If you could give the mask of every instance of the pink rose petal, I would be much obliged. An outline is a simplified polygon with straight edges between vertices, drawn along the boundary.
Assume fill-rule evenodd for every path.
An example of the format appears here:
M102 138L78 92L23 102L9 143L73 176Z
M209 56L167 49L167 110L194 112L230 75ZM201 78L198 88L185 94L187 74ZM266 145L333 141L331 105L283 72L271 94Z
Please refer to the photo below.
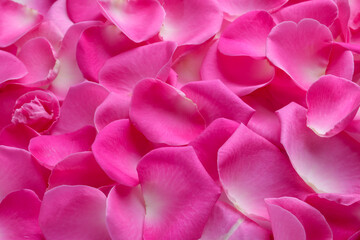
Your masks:
M0 145L10 146L12 147L21 148L25 150L29 149L28 148L29 143L31 139L40 135L36 131L31 128L27 126L22 124L19 124L15 125L11 124L3 128L0 132Z
M219 3L223 11L231 15L241 15L247 12L254 10L266 10L266 11L279 8L280 7L285 4L289 0L254 0L250 1L246 0L217 0Z
M96 0L67 0L66 3L66 7L69 18L75 23L90 20L101 20L103 16L102 15L100 7L97 2Z
M336 45L334 45L330 56L329 63L326 70L326 74L330 74L347 79L352 80L354 73L355 64L354 63L354 57L352 52L341 47Z
M0 66L0 83L3 83L9 80L19 79L23 77L28 74L28 71L24 63L19 59L12 54L8 52L0 50L0 62L2 63Z

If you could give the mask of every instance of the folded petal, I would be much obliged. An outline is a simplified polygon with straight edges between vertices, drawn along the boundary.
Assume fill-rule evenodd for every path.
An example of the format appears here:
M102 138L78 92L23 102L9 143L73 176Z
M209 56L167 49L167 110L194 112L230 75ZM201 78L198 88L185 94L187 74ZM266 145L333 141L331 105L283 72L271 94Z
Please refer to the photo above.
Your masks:
M4 0L0 2L0 47L6 47L14 43L20 38L39 24L40 24L43 18L37 11L30 8L26 6L10 0Z
M106 220L110 235L112 240L124 240L122 239L143 240L143 228L145 213L145 206L140 187L136 187L132 188L120 185L116 185L110 192L107 199Z
M210 48L203 62L201 69L201 76L203 80L219 79L236 94L240 96L246 95L255 90L268 84L272 79L276 69L265 59L255 59L248 56L228 56L221 53L217 50L218 43L216 42Z
M355 116L360 106L360 87L351 81L331 75L326 75L322 77L310 87L307 93L308 112L307 115L307 126L320 136L325 137L331 137L341 132L348 126Z
M240 123L247 123L254 112L254 110L245 103L237 96L232 92L219 80L211 80L207 81L198 81L189 83L185 85L180 90L185 93L186 97L192 100L197 106L201 114L204 118L207 125L213 121L218 118L225 118L236 121Z
M222 21L222 14L215 0L209 0L205 1L199 0L186 0L182 1L172 0L163 0L163 4L166 14L164 22L159 35L165 40L174 41L179 45L196 45L204 42L216 34L220 29Z
M42 165L49 169L53 169L55 165L69 155L73 153L85 151L89 151L94 140L96 135L96 129L90 126L86 126L76 131L60 135L44 135L33 138L30 142L29 146L29 150L32 154L38 161Z
M113 182L100 167L93 156L92 152L86 151L72 154L64 159L55 166L50 176L49 181L49 188L53 188L57 186L64 185L84 185L91 186L97 188L104 186L113 184Z
M283 22L273 28L268 37L266 48L266 55L273 64L289 74L296 84L306 90L321 76L325 74L326 69L330 55L331 49L332 35L330 31L326 26L321 24L317 21L312 19L303 19L298 24L289 21Z
M3 128L0 132L0 145L10 146L12 147L21 148L27 151L29 143L31 139L40 135L36 131L26 125L20 124L11 124Z
M100 20L102 19L102 15L100 7L97 2L96 0L73 0L69 1L66 1L66 5L67 13L70 19L75 23L83 21L92 20Z
M160 42L139 47L120 54L108 60L103 67L99 74L99 82L110 91L127 94L132 91L137 82L146 78L156 78L165 81L169 75L172 56L176 48L175 42Z
M106 197L100 190L87 186L77 185L79 186L68 186L64 185L52 189L46 192L40 209L39 223L42 231L46 239L53 240L61 240L65 239L72 240L109 240L110 238L106 226Z
M30 189L34 191L41 197L45 190L46 186L46 182L42 174L40 167L30 153L22 149L15 148L6 146L0 146L0 165L2 166L0 169L0 190L1 188L0 197L0 201L8 194L12 192L24 189Z
M220 179L225 192L236 208L249 217L254 220L262 221L270 219L269 218L263 198L273 197L292 196L302 198L307 194L312 192L300 178L293 169L289 161L280 151L280 150L265 139L248 129L246 126L241 124L240 126L218 151L218 167Z
M187 144L205 129L205 123L203 118L199 112L195 103L185 97L183 93L171 86L159 80L151 79L144 79L136 85L135 89L134 89L129 112L130 119L136 128L149 140L156 143L163 143L171 145L183 145Z
M354 57L352 52L348 50L342 48L342 47L334 45L332 49L331 55L329 61L329 63L326 70L326 74L330 74L351 80L353 79L355 66L354 61Z
M192 147L166 147L154 150L143 157L138 166L139 179L143 191L146 209L143 239L200 239L203 229L220 194L220 190L206 172L197 157Z
M227 27L226 27L219 40L219 44L218 48L220 52L226 55L231 56L249 56L263 58L265 57L265 51L266 41L267 37L271 30L275 25L272 16L268 12L264 11L252 11L243 15L238 18Z
M255 10L263 10L267 11L278 8L285 4L289 0L254 0L250 1L246 0L218 0L219 4L220 5L222 10L227 13L234 16L238 16L250 11Z
M2 239L21 240L25 238L33 240L39 240L43 239L43 237L39 225L38 220L41 202L38 197L33 191L25 189L8 194L0 203L0 230Z
M8 52L0 50L0 62L2 63L0 66L0 83L2 83L8 80L20 79L21 78L28 74L28 71L25 65L22 61L12 54Z
M310 129L306 125L306 109L294 103L292 103L278 111L281 123L281 141L290 159L293 166L302 179L317 192L338 193L355 193L359 191L360 187L360 143L349 136L345 133L340 133L332 138L323 138L318 136Z
M135 42L141 42L146 40L156 35L159 31L165 16L164 10L158 1L154 0L123 1L111 0L97 0L101 7L103 13L106 18L113 23L126 35Z
M105 99L108 95L108 91L103 87L98 84L91 82L85 82L72 86L69 90L64 100L60 110L60 116L55 126L53 127L52 132L58 134L70 132L77 130L87 125L94 126L94 115L97 108Z
M121 184L129 186L134 186L138 184L138 175L136 171L136 167L142 156L152 149L152 144L140 133L131 125L128 119L123 119L112 122L100 131L96 138L92 148L95 157L100 166L107 174L111 178Z
M18 55L18 57L25 65L29 73L19 81L22 83L34 86L43 86L49 84L56 76L58 71L59 63L55 58L50 42L44 38L40 37L38 38L34 38L25 43L22 47Z
M298 22L305 18L312 18L329 27L335 20L338 16L338 10L337 6L335 2L331 0L320 0L316 1L306 1L297 3L280 9L273 14L272 15L277 22L289 21Z
M319 211L308 204L298 199L290 197L279 198L265 199L268 209L271 221L274 238L278 240L285 240L289 239L300 240L316 240L320 239L325 240L333 240L332 232L329 225L323 215Z

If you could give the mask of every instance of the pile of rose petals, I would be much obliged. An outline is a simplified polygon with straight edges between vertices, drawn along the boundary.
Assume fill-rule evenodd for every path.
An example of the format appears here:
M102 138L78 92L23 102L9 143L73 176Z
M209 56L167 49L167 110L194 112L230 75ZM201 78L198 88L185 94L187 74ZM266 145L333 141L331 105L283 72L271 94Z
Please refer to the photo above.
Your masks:
M360 240L360 0L5 0L0 0L0 240L272 240Z

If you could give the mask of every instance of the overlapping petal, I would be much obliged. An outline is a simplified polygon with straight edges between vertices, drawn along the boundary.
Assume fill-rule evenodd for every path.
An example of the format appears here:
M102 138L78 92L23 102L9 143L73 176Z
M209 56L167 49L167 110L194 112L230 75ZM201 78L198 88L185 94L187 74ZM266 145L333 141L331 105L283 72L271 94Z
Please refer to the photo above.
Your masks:
M25 65L22 61L12 54L8 52L0 50L0 62L2 63L0 66L0 83L4 83L8 80L12 80L19 79L23 77L28 74L28 71Z

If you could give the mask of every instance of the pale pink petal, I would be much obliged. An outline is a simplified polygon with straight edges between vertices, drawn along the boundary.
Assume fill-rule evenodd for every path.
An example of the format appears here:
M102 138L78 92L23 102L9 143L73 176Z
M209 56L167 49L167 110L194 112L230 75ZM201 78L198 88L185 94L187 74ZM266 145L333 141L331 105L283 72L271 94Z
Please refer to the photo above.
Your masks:
M199 136L188 144L193 147L199 159L208 173L213 179L215 182L219 183L219 178L217 166L218 156L218 150L228 139L235 131L239 125L237 122L233 121L223 118L219 118L212 122Z
M145 213L145 206L140 187L136 187L132 188L120 185L113 188L110 192L107 199L106 219L109 232L112 240L122 240L126 239L137 240L143 240L143 228Z
M278 111L281 123L281 141L291 161L292 165L305 182L317 192L340 193L355 193L359 191L360 187L360 170L359 166L360 160L360 143L349 136L345 133L341 133L331 138L323 138L318 136L310 129L306 125L306 109L294 103L292 103Z
M350 11L349 0L335 0L333 1L337 4L338 10L338 16L334 23L331 27L331 29L334 34L335 31L334 37L340 35L341 39L346 42L348 42L350 38L350 30L348 26L350 15Z
M329 225L326 221L324 217L319 211L308 204L298 199L290 197L279 198L265 199L268 209L271 221L274 239L281 240L286 240L290 239L299 240L333 240L332 232Z
M122 1L112 0L97 0L101 7L104 15L108 20L112 22L126 35L135 42L141 42L146 40L156 35L159 31L165 16L165 12L159 2L155 0Z
M180 45L196 45L204 42L216 34L220 29L222 21L222 14L215 0L209 0L205 1L201 0L185 0L181 1L175 0L162 0L166 14L164 22L159 35L165 40L174 41Z
M10 0L2 0L0 3L0 47L6 47L14 43L20 38L39 24L40 24L43 18L37 11L26 6Z
M231 15L241 15L247 12L254 10L263 10L267 11L278 8L285 4L289 0L250 0L252 1L246 0L217 0L219 3L223 11Z
M70 19L67 13L66 4L67 0L58 0L53 3L51 7L45 16L45 20L53 22L56 25L63 35L67 32L70 27L74 24Z
M103 17L101 11L100 7L97 2L96 0L67 0L66 3L67 13L70 19L75 23L83 21L92 20L102 20Z
M46 192L40 209L39 223L44 235L46 239L53 240L109 240L110 238L106 226L106 197L100 190L87 186L68 186L64 185L52 189Z
M4 128L0 131L0 145L10 146L12 147L21 148L27 150L28 148L29 143L31 139L40 135L36 131L29 127L25 125L21 124L16 124L18 125L11 124Z
M56 133L56 134L69 132L74 131L87 125L94 126L94 115L97 107L104 101L108 94L108 91L101 86L95 83L86 81L71 87L68 92L61 107L60 112L61 113L59 119L56 124L52 129L52 133Z
M113 182L104 172L100 167L93 156L92 152L86 151L72 154L67 157L57 164L52 171L49 180L49 188L53 188L57 186L64 185L85 185L94 187L98 188L99 187L113 184Z
M77 45L76 55L77 63L85 78L92 81L98 82L98 75L105 62L110 58L119 54L120 53L136 47L140 45L133 42L122 33L116 26L108 24L103 25L91 27L85 30L82 34Z
M0 68L0 83L3 83L9 80L19 79L25 76L28 72L27 68L26 67L22 61L12 54L8 52L0 50L0 63L1 61Z
M270 14L265 11L251 11L239 17L226 28L225 29L220 38L218 48L220 52L226 55L231 56L249 56L262 58L265 57L265 52L266 40L268 35L275 24Z
M255 90L268 84L272 79L276 69L265 59L255 59L248 56L228 56L221 53L217 48L218 45L216 41L210 48L203 62L201 69L201 76L203 80L219 79L236 94L240 96L246 95Z
M146 209L143 239L200 239L203 229L220 194L220 190L206 172L197 157L192 147L166 147L156 149L144 156L137 167L140 183L143 191Z
M95 138L96 134L96 129L90 126L87 126L74 132L69 133L61 135L45 135L36 137L30 140L29 149L33 156L38 160L40 164L50 169L53 169L55 165L69 155L73 153L79 152L86 151L90 150L92 144Z
M131 96L127 96L122 94L118 94L111 92L110 93L107 97L97 108L95 112L94 118L94 122L97 129L99 131L105 127L107 125L116 120L123 119L125 119L129 117L129 108L130 104Z
M52 48L49 41L44 38L40 37L38 38L33 38L23 45L18 55L18 57L25 65L29 73L19 81L24 84L35 86L43 86L49 84L56 77L58 70L59 64L55 58Z
M155 78L164 81L166 80L169 74L171 65L171 58L176 48L176 44L172 42L161 42L139 47L128 51L127 51L109 59L99 73L99 82L109 90L117 93L130 94L137 82L146 78Z
M30 153L22 149L15 148L6 146L0 146L0 165L2 166L0 169L0 184L1 188L0 197L0 201L8 194L12 192L27 188L34 191L41 197L45 190L46 186L46 182L42 174L41 168L35 160Z
M244 216L239 212L228 204L219 200L214 207L212 212L202 234L200 240L214 240L225 239L234 240L238 239L245 240L251 240L255 239L264 240L270 240L270 232L262 228L252 221Z
M273 14L272 15L277 22L289 21L298 22L305 18L312 18L329 27L335 20L338 16L338 10L337 6L335 2L331 0L319 0L315 1L306 1L291 5L280 9Z
M2 239L17 240L29 239L32 240L42 240L43 238L39 225L38 220L41 202L38 197L33 191L29 190L21 190L16 192L11 193L4 198L0 204L0 235Z
M307 115L307 126L320 136L325 137L331 137L341 132L348 126L355 116L360 106L360 86L346 79L337 77L332 75L326 75L322 77L310 87L307 93L308 112Z
M184 96L185 94L171 86L159 80L151 79L144 79L136 85L135 89L134 89L129 112L130 119L136 128L149 140L156 143L163 143L171 145L183 145L187 144L205 129L205 122L198 110L196 104Z
M317 21L312 19L303 19L298 24L289 21L283 22L274 27L268 37L266 51L266 55L274 65L285 71L295 82L299 86L306 90L321 76L325 74L326 69L330 55L331 49L332 35L330 31L326 26L321 24Z
M185 93L186 97L192 100L197 106L201 114L204 118L207 125L213 121L218 118L225 118L236 121L240 123L247 123L255 111L245 103L236 95L232 92L219 80L211 80L209 81L202 81L192 82L185 85L180 90Z
M326 70L326 74L330 74L347 79L352 80L354 73L355 66L354 65L354 57L352 52L344 49L340 46L334 45L330 56L329 63Z
M360 219L358 215L360 211L360 197L358 194L354 195L325 194L324 194L315 194L307 197L305 201L320 211L324 216L328 222L332 230L335 240L340 239L347 239L356 240L360 238L355 238L357 232L360 228ZM354 239L348 238L354 234Z
M16 0L15 2L21 3L22 5L26 5L26 6L36 10L40 12L42 15L46 14L48 10L49 10L52 5L56 0Z
M269 219L264 201L264 198L274 197L291 196L303 198L307 194L312 192L296 173L292 167L290 162L280 151L280 150L265 139L248 129L246 126L241 124L235 132L219 150L218 155L218 165L220 181L227 195L237 209L252 219L261 222Z
M136 171L136 167L142 156L152 149L152 144L140 133L131 125L128 119L124 119L122 120L114 121L101 130L97 136L92 148L95 158L104 171L108 174L109 177L121 184L129 186L134 186L138 184L138 175Z

